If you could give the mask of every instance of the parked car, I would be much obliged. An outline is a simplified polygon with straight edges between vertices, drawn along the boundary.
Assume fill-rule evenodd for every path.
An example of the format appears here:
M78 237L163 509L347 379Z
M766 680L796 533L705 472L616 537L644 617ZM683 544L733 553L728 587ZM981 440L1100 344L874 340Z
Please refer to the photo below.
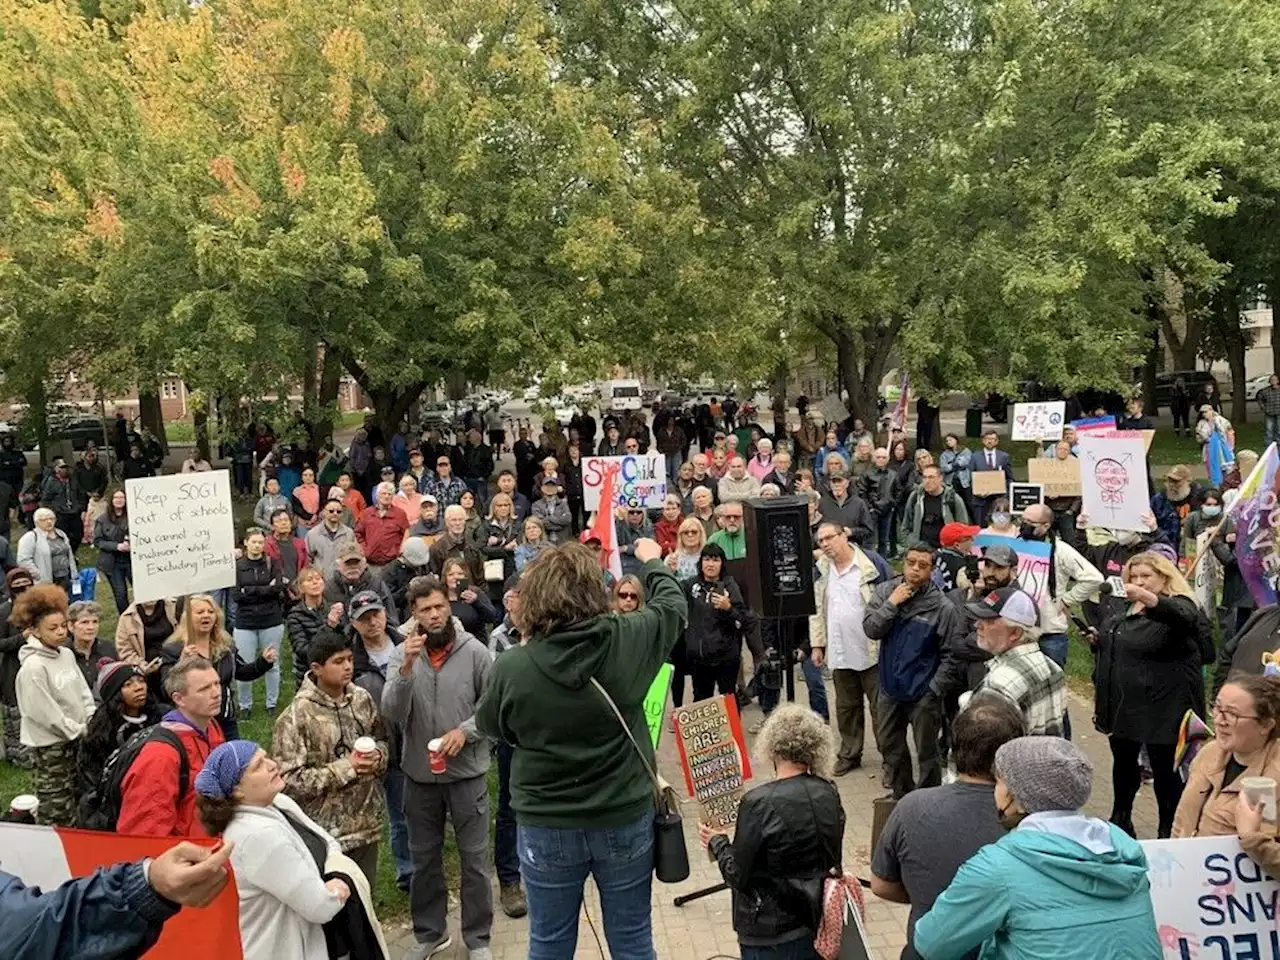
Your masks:
M1262 374L1249 379L1246 383L1246 399L1253 402L1257 397L1258 392L1268 385L1271 374Z
M1174 382L1179 378L1183 379L1187 387L1191 391L1193 398L1201 393L1205 385L1212 383L1220 394L1221 389L1212 373L1208 371L1182 370L1157 374L1155 388L1155 401L1158 414L1159 408L1168 408L1170 404Z

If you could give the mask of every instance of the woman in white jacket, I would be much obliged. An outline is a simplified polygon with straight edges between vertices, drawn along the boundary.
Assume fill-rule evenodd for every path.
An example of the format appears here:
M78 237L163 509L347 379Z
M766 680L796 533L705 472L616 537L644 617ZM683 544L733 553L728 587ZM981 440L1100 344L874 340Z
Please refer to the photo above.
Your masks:
M255 742L234 739L213 750L195 781L198 815L209 834L235 843L231 858L239 897L239 920L243 960L329 960L323 924L337 915L352 892L342 879L324 880L316 861L299 833L301 829L324 841L329 856L340 852L339 844L281 792L285 786L277 765Z

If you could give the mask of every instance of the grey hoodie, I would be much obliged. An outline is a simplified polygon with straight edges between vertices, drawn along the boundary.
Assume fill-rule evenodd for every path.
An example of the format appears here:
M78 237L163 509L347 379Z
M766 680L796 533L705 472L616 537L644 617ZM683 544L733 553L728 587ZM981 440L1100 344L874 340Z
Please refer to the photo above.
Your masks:
M81 737L95 709L95 703L73 651L69 647L49 648L34 637L29 637L26 644L19 651L20 666L16 681L17 704L21 714L20 740L27 747L41 748L67 743Z
M485 774L490 764L490 741L476 730L475 710L487 683L492 661L487 645L465 631L457 618L452 618L456 639L439 671L432 667L425 648L416 660L411 676L405 678L400 672L404 662L404 644L397 645L392 651L381 705L384 719L398 729L402 736L401 770L411 779L422 784L460 781ZM438 775L431 773L427 746L430 740L441 737L453 729L459 729L465 734L466 744L457 756L449 757L446 773ZM403 632L407 639L422 628L414 621Z

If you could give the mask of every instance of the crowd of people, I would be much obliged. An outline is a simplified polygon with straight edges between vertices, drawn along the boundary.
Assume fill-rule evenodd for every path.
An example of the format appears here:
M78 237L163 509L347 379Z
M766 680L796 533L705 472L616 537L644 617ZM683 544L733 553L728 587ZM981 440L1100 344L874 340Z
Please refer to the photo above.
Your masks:
M1226 581L1222 654L1177 562L1199 533L1218 524L1226 494L1170 469L1139 534L1099 527L1068 497L1012 511L1007 497L974 494L974 475L991 470L1013 479L1013 462L994 431L974 450L952 433L935 454L887 423L826 422L800 397L799 420L769 435L726 401L601 418L579 412L568 426L506 432L494 407L460 425L457 440L403 426L387 438L369 421L345 451L279 443L261 426L230 448L237 489L254 503L229 588L211 593L131 602L127 503L121 490L77 478L95 464L56 465L7 576L0 682L7 760L32 767L40 822L160 837L223 836L240 890L244 956L324 957L331 923L366 941L378 926L368 902L386 830L397 883L408 894L418 960L451 946L443 852L450 823L461 868L459 937L472 960L490 958L494 873L502 911L528 920L530 958L572 957L586 877L600 890L605 936L615 957L652 956L653 758L642 702L660 665L672 663L674 706L727 694L761 708L751 731L777 778L745 795L734 834L704 826L700 835L731 889L743 958L811 957L823 879L842 867L844 815L834 780L862 766L870 731L895 810L873 854L873 893L912 905L908 956L1014 956L1078 951L1121 923L1134 944L1155 943L1132 807L1147 770L1154 780L1160 836L1238 832L1247 850L1264 846L1256 810L1234 797L1244 771L1274 776L1280 681L1239 675L1261 629L1247 592ZM743 575L756 550L744 521L749 500L797 495L812 530L815 615L763 617ZM633 500L611 506L619 578L585 510L585 456L663 452L669 480L661 510ZM1113 805L1109 824L1081 814L1094 780L1090 763L1072 744L1065 674L1071 622L1094 665L1094 723L1111 744ZM1204 665L1220 662L1212 712L1218 739L1197 757L1185 787L1173 759L1184 714L1205 711ZM101 606L82 597L75 548L90 541L120 614L113 642L98 637ZM1048 545L1049 573L1042 583L1021 582L1018 542ZM271 743L241 738L262 678ZM784 674L800 667L808 706L780 705ZM1019 920L1058 904L1071 918L1049 930ZM496 763L495 834L490 842L489 764ZM1070 432L1044 455L1076 456ZM297 691L282 697L281 656ZM1008 538L976 548L983 531Z

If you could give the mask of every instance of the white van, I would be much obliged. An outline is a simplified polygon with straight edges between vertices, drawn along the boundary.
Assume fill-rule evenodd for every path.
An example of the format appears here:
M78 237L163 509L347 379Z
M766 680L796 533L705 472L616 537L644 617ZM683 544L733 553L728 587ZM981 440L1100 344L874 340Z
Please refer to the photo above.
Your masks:
M604 409L614 411L639 411L642 407L642 386L640 381L635 379L606 380L602 385L601 394L601 404Z

